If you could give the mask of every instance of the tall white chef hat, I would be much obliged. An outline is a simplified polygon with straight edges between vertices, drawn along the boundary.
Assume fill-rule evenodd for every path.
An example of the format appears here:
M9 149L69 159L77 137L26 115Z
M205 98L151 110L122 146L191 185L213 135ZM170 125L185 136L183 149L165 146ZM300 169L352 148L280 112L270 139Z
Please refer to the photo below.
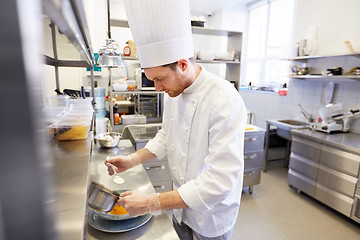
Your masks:
M124 5L130 28L135 41L138 54L140 61L141 67L146 68L159 66L175 62L182 58L186 59L194 56L193 44L191 26L189 4L189 0L124 0Z

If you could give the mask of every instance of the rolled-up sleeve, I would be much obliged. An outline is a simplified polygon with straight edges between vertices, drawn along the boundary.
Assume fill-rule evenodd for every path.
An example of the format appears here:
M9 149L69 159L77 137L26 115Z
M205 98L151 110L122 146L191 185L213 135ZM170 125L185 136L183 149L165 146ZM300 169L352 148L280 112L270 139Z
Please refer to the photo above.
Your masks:
M196 181L192 180L182 185L178 190L179 194L182 199L189 207L190 208L195 210L203 214L204 213L210 209L210 208L203 200L200 195L195 186L195 182Z

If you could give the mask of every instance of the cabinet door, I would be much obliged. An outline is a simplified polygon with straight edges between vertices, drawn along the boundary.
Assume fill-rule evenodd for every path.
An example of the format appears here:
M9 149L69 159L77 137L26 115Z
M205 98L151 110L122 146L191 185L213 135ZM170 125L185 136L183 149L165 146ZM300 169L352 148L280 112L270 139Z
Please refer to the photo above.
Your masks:
M319 164L315 162L303 157L300 155L293 152L292 152L290 156L290 160L289 167L290 168L314 180L316 180L318 172L318 168Z
M252 133L247 132L245 133L244 144L244 151L245 153L255 151L263 150L264 148L264 132L250 132Z
M357 180L358 179L349 175L330 168L322 165L320 164L318 176L318 182L325 186L337 191L350 197L353 198L354 196Z
M345 173L347 173L355 177L357 177L359 172L360 160L360 156L338 149L336 149L325 145L324 144L323 149L321 156L320 162L328 166L336 169Z
M147 162L143 164L143 166L151 182L153 182L166 181L171 180L170 169L169 171L168 162L166 161L159 161L155 162Z
M261 169L250 169L252 170L247 170L244 172L243 181L243 187L250 186L252 186L260 183L261 177Z
M322 144L312 141L302 138L296 137L298 136L293 136L292 144L291 148L291 152L294 152L307 158L315 162L319 162Z
M313 180L304 176L301 174L291 169L289 169L288 174L288 183L289 185L294 187L309 195L313 197L315 193L316 182Z
M254 152L250 152L244 153L244 169L245 171L249 169L253 169L262 168L263 162L263 151L256 151Z
M156 192L159 193L163 192L170 191L173 189L173 185L172 181L161 181L157 182L152 182L152 184Z
M353 199L344 195L324 186L319 183L317 183L315 193L315 198L320 201L324 203L332 208L349 217L350 217L353 203Z

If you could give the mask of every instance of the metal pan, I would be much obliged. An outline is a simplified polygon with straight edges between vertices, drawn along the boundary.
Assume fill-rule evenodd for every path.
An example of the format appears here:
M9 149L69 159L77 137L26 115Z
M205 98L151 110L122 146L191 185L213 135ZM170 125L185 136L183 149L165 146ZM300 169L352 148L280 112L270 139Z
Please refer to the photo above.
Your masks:
M103 212L107 212L111 211L114 206L120 195L118 192L108 188L100 184L93 182L91 182L88 192L88 205L95 210Z

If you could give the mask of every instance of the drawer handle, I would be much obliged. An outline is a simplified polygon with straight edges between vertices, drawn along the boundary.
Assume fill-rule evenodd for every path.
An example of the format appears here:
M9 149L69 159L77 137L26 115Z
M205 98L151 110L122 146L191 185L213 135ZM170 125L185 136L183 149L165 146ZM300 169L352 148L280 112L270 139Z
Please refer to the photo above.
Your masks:
M164 170L165 168L166 167L162 165L162 166L147 167L145 167L145 170Z
M247 159L253 159L257 157L257 154L254 154L250 156L244 156L245 161Z
M165 188L165 186L163 185L159 186L154 186L154 189L159 190L164 190Z
M257 172L253 171L249 173L244 173L244 177L249 177L255 174Z
M255 141L259 139L258 137L255 137L251 138L245 138L245 141Z

